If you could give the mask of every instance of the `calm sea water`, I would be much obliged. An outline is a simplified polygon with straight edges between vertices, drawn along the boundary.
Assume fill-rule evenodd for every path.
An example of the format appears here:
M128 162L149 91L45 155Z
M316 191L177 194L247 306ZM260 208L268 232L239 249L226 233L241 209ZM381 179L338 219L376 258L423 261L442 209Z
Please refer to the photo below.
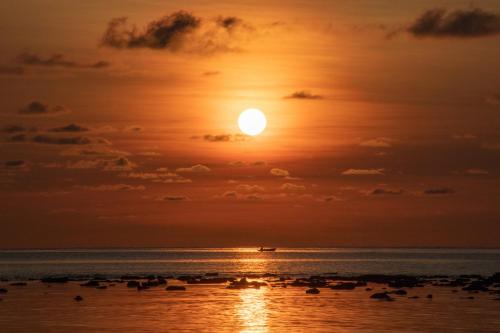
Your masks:
M500 271L500 249L403 249L305 248L282 248L274 252L260 253L254 248L167 248L161 249L43 250L0 250L0 277L11 279L40 278L46 276L60 276L85 277L96 275L103 275L110 278L128 274L163 274L168 275L191 274L201 274L209 272L231 275L249 273L275 273L293 276L332 273L348 275L376 273L393 274L443 274L447 275L474 274L488 275Z

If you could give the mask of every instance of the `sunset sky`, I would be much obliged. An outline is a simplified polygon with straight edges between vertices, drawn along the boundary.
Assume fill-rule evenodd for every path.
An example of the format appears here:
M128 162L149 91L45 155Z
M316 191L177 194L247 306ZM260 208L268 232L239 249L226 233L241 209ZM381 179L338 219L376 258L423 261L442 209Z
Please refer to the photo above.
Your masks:
M0 3L2 46L0 63L0 248L227 246L419 246L500 247L500 11L499 1L382 1L207 1L113 0L107 1L5 0ZM249 138L238 129L237 116L247 108L260 108L269 122L263 134Z

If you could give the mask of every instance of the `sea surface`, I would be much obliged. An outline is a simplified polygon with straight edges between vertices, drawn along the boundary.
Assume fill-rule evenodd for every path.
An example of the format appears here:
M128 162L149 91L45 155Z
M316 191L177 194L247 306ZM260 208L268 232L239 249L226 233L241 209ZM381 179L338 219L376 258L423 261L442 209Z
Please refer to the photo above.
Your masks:
M336 273L340 275L379 274L440 275L480 274L489 275L500 271L500 249L412 249L348 248L278 248L276 252L258 252L256 248L160 248L156 249L98 249L44 250L0 250L0 279L18 279L39 278L50 276L88 277L98 275L113 278L128 274L146 275L151 274L173 275L188 274L203 274L209 272L217 272L222 275L235 275L273 273L292 276L292 277Z

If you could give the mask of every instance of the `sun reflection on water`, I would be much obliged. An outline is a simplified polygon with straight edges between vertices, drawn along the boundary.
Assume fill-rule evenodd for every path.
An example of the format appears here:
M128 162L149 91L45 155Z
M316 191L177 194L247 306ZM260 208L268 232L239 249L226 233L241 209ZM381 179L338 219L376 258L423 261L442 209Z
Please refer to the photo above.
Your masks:
M255 333L258 332L268 332L268 316L267 301L265 295L268 290L264 287L259 289L244 289L240 290L240 302L236 303L235 310L237 316L240 321L241 328L240 332L244 333L249 332Z

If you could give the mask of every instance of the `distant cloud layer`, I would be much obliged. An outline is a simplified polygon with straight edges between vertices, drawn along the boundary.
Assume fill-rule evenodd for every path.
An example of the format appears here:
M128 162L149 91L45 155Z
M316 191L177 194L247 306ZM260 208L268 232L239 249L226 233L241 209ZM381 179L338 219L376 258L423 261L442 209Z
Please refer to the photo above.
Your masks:
M198 173L204 173L209 172L212 170L206 166L201 164L198 164L190 167L181 167L176 169L176 172L183 173L183 172Z
M340 174L344 175L384 175L384 169L351 169L353 168L345 170Z
M428 189L425 189L423 193L427 195L439 195L452 194L456 192L453 189L449 188L432 188Z
M70 113L70 110L65 107L60 105L50 106L49 105L39 101L33 101L18 110L19 114L30 116L53 116Z
M87 131L90 129L74 124L68 124L70 125L50 129L51 132L82 132Z
M35 53L22 53L17 56L16 61L20 64L27 66L59 67L72 68L79 68L98 69L105 68L110 66L109 62L103 60L88 64L67 60L64 55L60 54L54 54L46 58L43 57Z
M297 91L293 93L284 97L286 99L297 99L314 100L321 99L324 97L323 96L311 93L312 92L306 91Z
M407 31L415 37L446 37L467 38L488 36L500 33L500 17L497 13L489 12L479 8L471 8L469 9L448 11L444 9L435 9L427 10L408 27Z
M111 20L102 38L102 45L118 49L129 49L146 48L158 50L168 50L172 52L208 53L234 51L238 49L233 42L238 39L236 32L242 30L249 30L249 26L240 19L235 17L220 17L214 20L205 20L185 11L179 11L150 22L144 29L139 29L134 25L129 25L126 17L116 18Z

